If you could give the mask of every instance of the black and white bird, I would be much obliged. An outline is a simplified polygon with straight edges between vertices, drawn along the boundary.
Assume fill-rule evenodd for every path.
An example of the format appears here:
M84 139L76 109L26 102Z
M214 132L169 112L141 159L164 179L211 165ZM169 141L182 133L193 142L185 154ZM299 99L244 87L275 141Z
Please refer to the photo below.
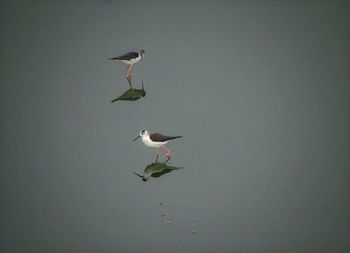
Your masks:
M142 138L142 142L147 146L151 147L156 148L157 157L156 158L156 162L158 161L159 153L159 148L161 148L165 150L165 155L167 158L166 162L170 160L171 156L171 150L165 147L164 145L169 142L169 141L175 139L183 137L181 136L166 136L158 133L154 133L150 134L147 130L142 130L136 138L131 141L133 141L137 140L140 136Z
M131 86L132 67L133 65L134 64L142 60L145 54L145 51L143 50L138 51L140 52L129 52L127 53L116 57L110 58L108 59L115 60L116 60L124 63L128 65L128 68L126 78Z

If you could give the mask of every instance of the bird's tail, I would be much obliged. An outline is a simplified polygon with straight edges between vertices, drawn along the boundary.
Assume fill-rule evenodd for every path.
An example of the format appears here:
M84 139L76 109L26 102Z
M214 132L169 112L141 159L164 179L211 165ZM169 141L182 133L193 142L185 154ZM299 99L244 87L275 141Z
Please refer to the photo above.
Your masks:
M172 139L182 138L184 136L174 136L169 139L173 140Z

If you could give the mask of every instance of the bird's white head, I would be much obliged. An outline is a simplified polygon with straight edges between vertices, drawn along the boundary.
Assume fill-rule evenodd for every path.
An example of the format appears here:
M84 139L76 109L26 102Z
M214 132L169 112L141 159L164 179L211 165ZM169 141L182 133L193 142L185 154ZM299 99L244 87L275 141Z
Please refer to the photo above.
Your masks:
M141 130L138 136L134 139L131 141L134 141L141 137L142 138L148 136L149 134L147 130Z
M150 135L149 134L147 130L141 130L139 136L142 137Z

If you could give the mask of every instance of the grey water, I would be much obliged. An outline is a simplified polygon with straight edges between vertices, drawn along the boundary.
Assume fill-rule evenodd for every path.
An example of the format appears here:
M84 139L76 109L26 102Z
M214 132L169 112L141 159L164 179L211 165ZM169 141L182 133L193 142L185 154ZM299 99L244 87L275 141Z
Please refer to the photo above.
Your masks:
M349 1L118 1L90 0L86 1L4 1L0 3L1 36L0 49L0 132L0 252L305 252L349 252L350 213L349 194L350 143L349 8ZM174 152L168 166L183 168L143 181L134 172L141 175L155 160L156 152L139 141L130 142L143 129L168 135L184 135L166 145ZM107 59L130 51L144 49L146 53L142 61L133 66L133 85L139 90L143 79L146 95L135 101L111 101L130 89L125 77L126 65Z

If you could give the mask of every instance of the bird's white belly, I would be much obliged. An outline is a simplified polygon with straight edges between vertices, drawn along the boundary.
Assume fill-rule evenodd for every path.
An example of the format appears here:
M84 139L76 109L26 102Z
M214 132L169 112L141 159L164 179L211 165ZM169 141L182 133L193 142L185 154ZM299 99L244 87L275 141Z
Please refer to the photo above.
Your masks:
M131 60L119 60L122 62L126 64L131 65L133 64L133 61Z
M151 147L155 148L159 148L160 146L165 144L167 142L155 142L151 141L149 137L144 137L146 138L142 138L143 143L148 146Z
M138 58L127 60L122 60L120 61L126 64L131 65L132 65L140 61L141 59L141 57L138 57Z

